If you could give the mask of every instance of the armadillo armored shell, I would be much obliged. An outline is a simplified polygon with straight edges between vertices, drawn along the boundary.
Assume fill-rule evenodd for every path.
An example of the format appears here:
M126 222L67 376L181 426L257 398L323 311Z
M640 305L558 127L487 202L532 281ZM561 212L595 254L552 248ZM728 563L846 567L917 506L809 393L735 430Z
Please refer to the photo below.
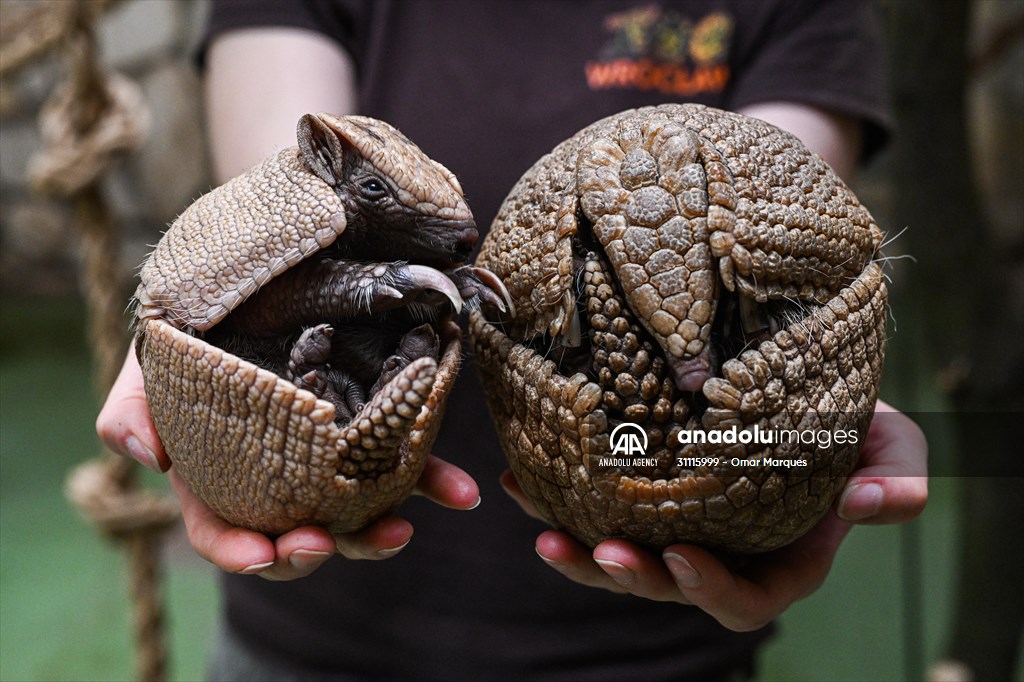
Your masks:
M875 257L883 235L867 211L827 165L792 136L757 120L696 105L666 105L621 113L588 126L538 161L511 191L486 238L477 262L503 279L516 306L514 317L483 309L470 315L471 343L505 455L520 486L546 520L591 546L618 537L655 548L685 541L742 553L769 551L807 533L830 507L856 464L872 416L881 375L886 318L886 287Z
M423 470L443 415L446 399L457 374L460 355L459 329L450 319L434 325L441 344L437 356L414 359L382 387L348 423L336 423L336 405L282 377L201 338L274 279L346 237L347 208L330 185L305 161L301 147L285 149L196 201L171 226L141 270L137 299L136 346L153 421L176 471L215 513L235 525L275 535L308 524L325 526L333 532L353 531L394 510L412 491ZM430 212L447 217L471 216L454 175L429 158L391 126L371 118L322 115L304 118L341 139L344 149L381 173L419 175L415 189L431 198ZM422 197L409 196L403 202L422 209Z

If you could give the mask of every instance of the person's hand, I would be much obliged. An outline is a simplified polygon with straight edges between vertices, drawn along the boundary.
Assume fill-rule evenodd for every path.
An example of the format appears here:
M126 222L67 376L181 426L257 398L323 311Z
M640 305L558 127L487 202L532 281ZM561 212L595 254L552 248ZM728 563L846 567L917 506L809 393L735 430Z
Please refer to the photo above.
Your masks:
M312 526L302 527L272 539L262 534L233 526L221 519L195 495L174 471L170 470L169 478L180 505L189 540L198 554L225 571L258 575L271 580L289 580L309 575L337 551L349 559L384 559L396 555L411 539L413 528L406 520L393 516L380 519L361 531L335 536L323 528ZM168 471L172 466L152 422L145 394L142 374L134 350L130 349L124 365L97 419L97 432L105 444L115 451L132 457L155 471ZM431 455L415 491L441 505L456 509L472 509L479 503L479 490L475 481L461 469Z
M679 544L667 547L660 555L624 540L608 540L590 550L563 531L544 531L536 540L536 551L545 562L577 583L655 600L697 605L730 630L745 631L762 628L796 601L811 595L824 582L839 546L853 523L872 524L900 523L911 520L923 510L927 500L927 442L917 424L880 400L862 451L861 468L853 472L835 506L809 533L786 547L761 555L723 560L708 550L693 545ZM540 518L525 496L509 470L504 473L500 482L527 513Z

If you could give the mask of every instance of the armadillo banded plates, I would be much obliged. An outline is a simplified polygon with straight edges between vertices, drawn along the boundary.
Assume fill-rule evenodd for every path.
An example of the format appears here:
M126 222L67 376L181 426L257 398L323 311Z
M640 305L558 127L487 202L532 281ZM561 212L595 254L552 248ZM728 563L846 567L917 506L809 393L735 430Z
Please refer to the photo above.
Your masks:
M697 105L667 105L623 112L587 127L539 160L512 189L483 244L477 263L503 279L514 300L514 315L486 309L471 314L470 339L503 449L520 486L545 518L591 546L612 537L656 547L687 541L739 552L769 551L799 537L827 512L855 466L871 420L882 370L886 319L886 286L876 261L883 234L865 208L831 169L793 136L757 120Z
M421 359L412 363L372 400L377 406L364 418L340 427L334 420L336 407L277 375L180 331L163 320L148 320L141 332L140 356L147 387L178 399L149 401L152 417L176 471L219 516L236 525L276 535L303 525L322 525L335 532L355 531L396 508L410 494L420 476L443 417L445 398L458 372L460 354L457 328L449 325L442 360ZM379 469L364 466L382 446L399 447L398 457L381 461ZM394 433L409 434L399 444L386 442Z

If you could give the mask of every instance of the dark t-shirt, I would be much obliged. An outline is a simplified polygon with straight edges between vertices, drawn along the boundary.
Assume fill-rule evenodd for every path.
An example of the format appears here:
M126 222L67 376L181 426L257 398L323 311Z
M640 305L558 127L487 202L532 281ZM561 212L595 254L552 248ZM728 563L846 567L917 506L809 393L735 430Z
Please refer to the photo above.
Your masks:
M759 1L629 2L349 1L309 0L298 2L231 0L214 4L209 36L240 27L273 25L309 28L340 42L357 66L358 112L389 121L458 176L482 231L489 225L505 195L524 171L557 143L593 121L625 109L671 101L693 101L731 110L764 101L797 101L861 118L868 152L880 143L887 122L877 21L870 5L850 0L793 2ZM449 511L415 497L400 510L415 526L415 538L397 557L376 563L334 559L306 579L283 583L226 575L226 616L229 628L254 654L287 667L350 678L610 680L713 679L747 661L769 631L730 633L696 608L655 602L576 585L546 566L535 554L532 544L544 525L525 516L497 485L504 462L470 359L459 378L434 452L466 469L480 483L483 504L472 512Z

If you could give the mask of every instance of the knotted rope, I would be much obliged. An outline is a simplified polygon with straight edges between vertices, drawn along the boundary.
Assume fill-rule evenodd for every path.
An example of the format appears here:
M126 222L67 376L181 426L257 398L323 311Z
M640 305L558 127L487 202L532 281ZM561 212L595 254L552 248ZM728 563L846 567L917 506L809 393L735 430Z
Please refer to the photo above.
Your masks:
M29 166L29 175L34 188L47 193L70 196L98 180L123 155L141 146L149 126L149 114L139 87L119 74L73 73L71 78L58 86L40 113L40 130L44 149L33 158ZM82 118L90 118L86 104L100 107L91 126L83 128L79 122ZM68 52L82 50L84 40L69 40Z
M114 382L128 344L122 315L124 298L116 221L100 190L100 181L113 163L142 144L149 126L149 114L138 87L123 77L103 71L99 65L93 26L100 13L112 3L106 0L49 3L26 14L29 26L17 31L11 43L4 46L4 53L17 55L15 67L42 52L29 50L18 37L26 34L46 37L49 44L60 47L67 61L66 79L57 87L39 114L43 147L29 163L30 181L36 190L67 197L75 204L82 254L81 284L88 308L88 332L95 365L97 388L104 396ZM128 550L134 631L137 649L136 673L139 680L163 680L166 676L167 651L165 646L159 556L162 533L179 517L174 500L157 496L139 487L135 477L137 465L131 460L106 450L101 456L74 469L68 479L65 492L80 512L106 535L117 540Z

